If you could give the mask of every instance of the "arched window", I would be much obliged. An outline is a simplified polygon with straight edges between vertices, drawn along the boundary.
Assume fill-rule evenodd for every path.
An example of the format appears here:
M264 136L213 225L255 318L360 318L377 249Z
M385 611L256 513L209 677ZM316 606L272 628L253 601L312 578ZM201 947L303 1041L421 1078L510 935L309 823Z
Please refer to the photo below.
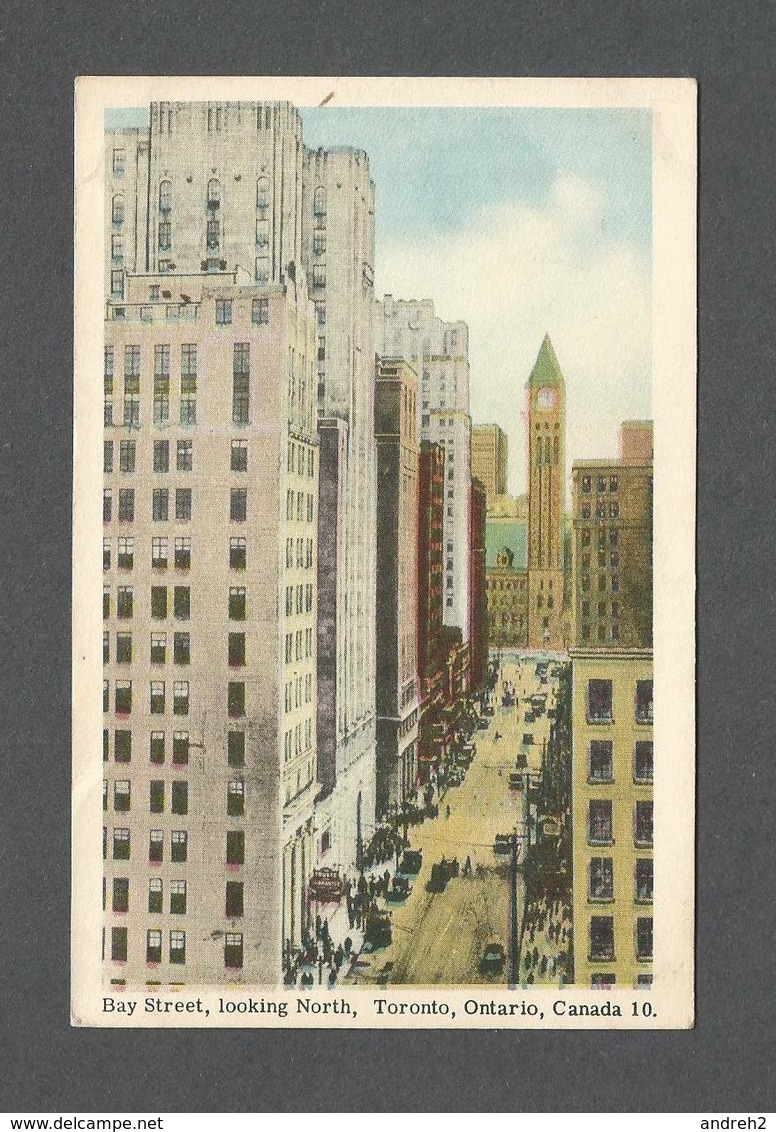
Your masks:
M124 221L124 197L121 193L113 196L112 201L112 223L115 225L122 225Z
M219 208L221 201L221 189L220 182L214 178L208 182L207 195L207 206L210 208Z
M553 458L554 466L558 467L559 457L559 438L556 434L553 445L554 451Z
M314 214L317 220L324 220L326 216L326 190L322 185L315 189L314 200Z
M170 180L164 180L160 183L159 190L159 208L161 212L165 212L170 211L171 207L172 193L172 186Z
M263 210L269 207L269 178L262 176L257 180L256 201L257 210Z
M546 436L545 441L545 459L544 461L546 465L550 465L551 461L551 445L550 438Z

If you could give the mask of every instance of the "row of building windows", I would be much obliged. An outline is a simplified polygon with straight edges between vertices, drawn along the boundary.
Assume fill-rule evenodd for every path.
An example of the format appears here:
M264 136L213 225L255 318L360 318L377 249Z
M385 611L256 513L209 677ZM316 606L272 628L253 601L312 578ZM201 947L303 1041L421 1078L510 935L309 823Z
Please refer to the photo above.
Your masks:
M227 686L227 712L230 718L237 718L246 716L246 691L244 682L230 681ZM114 712L122 716L132 713L133 697L133 684L131 680L115 680L114 685ZM190 685L188 681L174 681L172 703L174 715L185 716L190 713ZM151 681L149 690L150 712L153 715L165 714L167 709L167 689L164 681ZM110 681L106 679L103 683L103 712L110 712ZM308 656L312 654L311 644Z
M289 521L303 521L312 522L314 517L314 498L311 493L295 492L292 490L287 490L286 495L286 519Z
M170 504L171 488L156 488L152 490L151 507L151 517L153 522L169 522L171 517ZM175 488L174 493L174 521L188 522L192 520L193 502L193 494L191 488ZM230 492L229 517L231 522L247 522L248 491L244 488L231 488ZM134 522L136 513L135 500L135 488L120 488L118 492L118 501L117 516L119 522ZM113 522L113 490L103 489L103 523ZM308 496L308 515L312 510L312 496Z
M284 738L284 762L288 763L294 758L310 750L312 743L312 718L304 720L304 731L302 723L297 724L286 732Z
M119 455L118 470L123 473L134 473L136 469L137 444L135 440L121 440L117 445L111 440L104 440L104 473L109 474L117 470L114 457L117 446ZM193 472L194 462L193 440L189 439L180 439L176 442L175 459L175 469L179 472ZM244 440L231 440L229 469L233 472L248 472L248 442ZM170 442L166 440L155 440L153 444L153 461L152 465L154 473L168 473L170 469Z
M605 574L598 574L598 592L601 593L609 591L613 593L619 593L620 583L619 574L613 573L609 577ZM582 592L590 592L591 588L591 576L583 573L580 577L580 588Z
M287 586L285 590L285 610L286 616L291 616L295 614L308 613L312 611L313 603L313 588L312 583L300 584L296 586Z
M243 965L243 933L224 933L224 968L229 969L241 969ZM186 932L181 930L170 930L169 935L168 961L172 964L182 965L186 963ZM124 927L112 927L111 932L111 959L115 962L126 962L128 957L128 929ZM152 966L163 962L162 947L163 933L159 930L151 929L146 932L146 962ZM105 958L103 943L103 959Z
M613 917L594 916L590 918L589 941L589 961L604 961L613 962L615 958L615 934ZM653 955L653 917L638 917L635 926L635 938L632 943L637 961L651 960ZM608 976L609 984L614 983L614 976ZM602 985L600 980L597 985Z
M285 561L286 567L309 568L313 568L313 539L309 538L305 539L300 537L296 539L290 538L286 539L286 550Z
M284 701L284 711L288 713L312 701L312 673L307 673L304 677L298 676L293 680L287 682L285 686Z
M225 864L230 865L242 865L245 859L245 835L243 830L228 830L226 836L226 851ZM129 860L131 856L131 830L127 828L114 828L110 836L112 860ZM188 862L188 832L184 830L172 830L169 834L169 847L170 861L175 864ZM161 863L164 859L165 832L160 829L151 829L149 835L149 844L148 857L149 863ZM244 811L244 785L241 793L237 788L238 782L233 790L227 797L227 806L231 805L236 810L241 804L243 808L239 813L229 811L230 816L239 816ZM103 826L103 859L107 859L109 842L109 829Z
M310 659L313 654L313 629L310 627L304 630L300 629L285 634L285 643L284 656L286 664L305 659Z
M162 780L152 780L149 784L149 812L155 814L164 813L169 796L169 811L175 815L184 816L188 814L189 799L188 782L184 780L175 780L167 784ZM227 784L227 815L231 817L243 816L245 811L245 782L241 779L232 779ZM117 812L129 812L131 808L131 780L115 780L113 784L113 809ZM103 811L109 810L110 792L110 785L107 779L103 781Z
M315 453L313 448L305 446L301 442L289 441L287 448L287 472L291 474L305 475L309 478L313 478L315 467Z
M594 857L590 860L588 874L588 900L592 902L609 902L614 900L614 860L610 857ZM634 872L633 901L638 904L653 903L653 858L636 858Z
M171 656L168 651L168 635L165 631L150 634L150 660L152 665L164 665L170 660L177 665L189 665L191 661L191 641L189 632L175 632L172 636L172 645ZM227 658L229 667L242 667L246 665L246 633L233 632L228 634ZM132 663L134 658L132 634L128 632L116 633L114 657L117 664ZM103 664L109 664L111 659L111 642L109 632L105 631L103 635ZM310 609L312 602L312 598L310 593Z
M242 917L244 913L244 883L240 881L227 881L225 885L225 916L229 919ZM168 906L170 915L185 915L187 911L188 897L187 880L175 879L168 881ZM130 908L130 880L126 877L113 877L111 887L111 911L115 914L127 913ZM164 880L158 878L149 878L147 900L147 909L149 914L164 914ZM103 911L106 907L107 883L103 877Z
M611 528L597 528L597 543L599 551L608 545L612 548L617 547L619 543L619 529L615 527ZM584 529L580 531L580 542L582 547L589 547L591 543L591 529Z
M605 642L610 641L616 644L620 639L620 630L619 623L615 622L611 624L597 624L595 636L598 642ZM585 642L591 641L592 636L592 629L590 623L582 622L580 630L580 641Z
M615 474L607 476L600 476L594 479L598 494L607 492L614 493L618 491L619 485L619 477ZM583 494L590 494L593 489L594 477L587 475L583 475L580 480L581 490Z
M593 679L588 681L587 696L587 723L614 723L613 714L612 681L604 679ZM639 680L635 682L634 716L636 723L653 724L653 680Z
M169 587L152 585L150 597L151 616L155 619L166 619L169 615L170 604L172 609L172 615L178 620L189 620L191 613L191 603L190 586L172 586L173 601L169 602ZM116 616L120 619L131 619L134 614L134 588L130 586L117 586L116 591ZM231 587L229 593L229 617L235 620L245 620L246 591L244 587ZM107 620L111 615L111 587L103 586L103 617Z
M588 804L588 844L601 845L614 843L613 822L613 803L611 799L593 799ZM653 801L649 799L636 801L633 816L633 841L637 847L648 847L652 845L653 837Z
M179 536L171 540L164 536L153 536L151 540L151 566L156 569L165 569L169 564L169 543L173 542L174 554L173 563L176 569L188 570L191 566L191 538L187 536ZM133 536L118 536L117 543L117 568L130 570L134 568L135 555L135 540ZM244 570L247 565L247 540L243 537L235 536L229 538L229 565L231 569ZM103 540L103 570L111 569L112 553L112 540L107 535Z
M615 501L611 501L608 505L601 499L596 503L595 510L595 519L602 520L607 518L616 520L619 516L619 503ZM590 503L582 503L580 507L580 517L583 521L591 519L592 509Z
M227 762L229 766L245 766L245 731L229 730L227 742ZM124 729L115 729L113 735L113 746L114 758L117 763L130 763L132 758L132 731ZM190 740L189 731L173 731L172 736L172 765L183 766L189 763ZM166 759L166 733L162 731L152 731L150 735L149 760L152 764L159 765L164 764ZM109 761L110 753L110 731L103 728L103 761Z

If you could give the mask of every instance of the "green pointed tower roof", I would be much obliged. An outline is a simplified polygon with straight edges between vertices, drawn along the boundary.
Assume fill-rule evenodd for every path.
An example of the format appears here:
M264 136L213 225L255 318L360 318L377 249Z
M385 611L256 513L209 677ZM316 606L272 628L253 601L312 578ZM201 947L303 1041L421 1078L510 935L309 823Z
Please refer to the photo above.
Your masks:
M533 388L546 387L564 388L565 382L555 352L548 334L545 335L532 371L530 375L528 385Z

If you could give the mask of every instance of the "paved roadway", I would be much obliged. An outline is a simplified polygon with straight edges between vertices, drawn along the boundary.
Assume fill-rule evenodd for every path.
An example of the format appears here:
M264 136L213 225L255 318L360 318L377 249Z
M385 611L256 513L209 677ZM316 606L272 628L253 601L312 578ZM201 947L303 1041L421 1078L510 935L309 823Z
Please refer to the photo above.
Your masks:
M487 731L477 731L473 737L478 752L461 786L450 788L440 803L440 816L409 830L413 848L423 849L423 868L406 903L392 906L393 943L371 955L363 954L348 981L360 983L385 981L385 965L392 964L389 982L419 985L445 985L507 982L509 965L498 980L479 974L479 964L486 944L500 942L508 955L510 910L509 856L496 856L492 848L495 835L522 828L522 792L508 789L508 777L521 750L527 751L529 770L540 770L542 743L549 736L549 723L545 714L533 724L524 723L524 714L531 707L523 698L539 690L548 692L548 707L553 703L554 680L540 689L535 674L535 660L522 662L522 674L519 678L517 657L504 657L497 687L496 712ZM427 893L426 886L434 861L457 856L461 869L468 854L471 858L474 876L452 878L443 893ZM501 708L502 681L506 678L516 685L519 697L517 707ZM535 743L528 747L522 747L523 732L533 732Z

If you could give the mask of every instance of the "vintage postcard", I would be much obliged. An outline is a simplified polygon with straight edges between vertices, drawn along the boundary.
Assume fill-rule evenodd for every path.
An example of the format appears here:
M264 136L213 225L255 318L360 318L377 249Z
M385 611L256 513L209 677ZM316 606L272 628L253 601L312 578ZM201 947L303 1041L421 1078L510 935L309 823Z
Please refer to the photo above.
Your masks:
M76 88L76 259L72 1023L104 1026L679 1028L693 1025L696 90L692 80L399 80L393 78L81 78ZM96 613L102 561L102 657Z

